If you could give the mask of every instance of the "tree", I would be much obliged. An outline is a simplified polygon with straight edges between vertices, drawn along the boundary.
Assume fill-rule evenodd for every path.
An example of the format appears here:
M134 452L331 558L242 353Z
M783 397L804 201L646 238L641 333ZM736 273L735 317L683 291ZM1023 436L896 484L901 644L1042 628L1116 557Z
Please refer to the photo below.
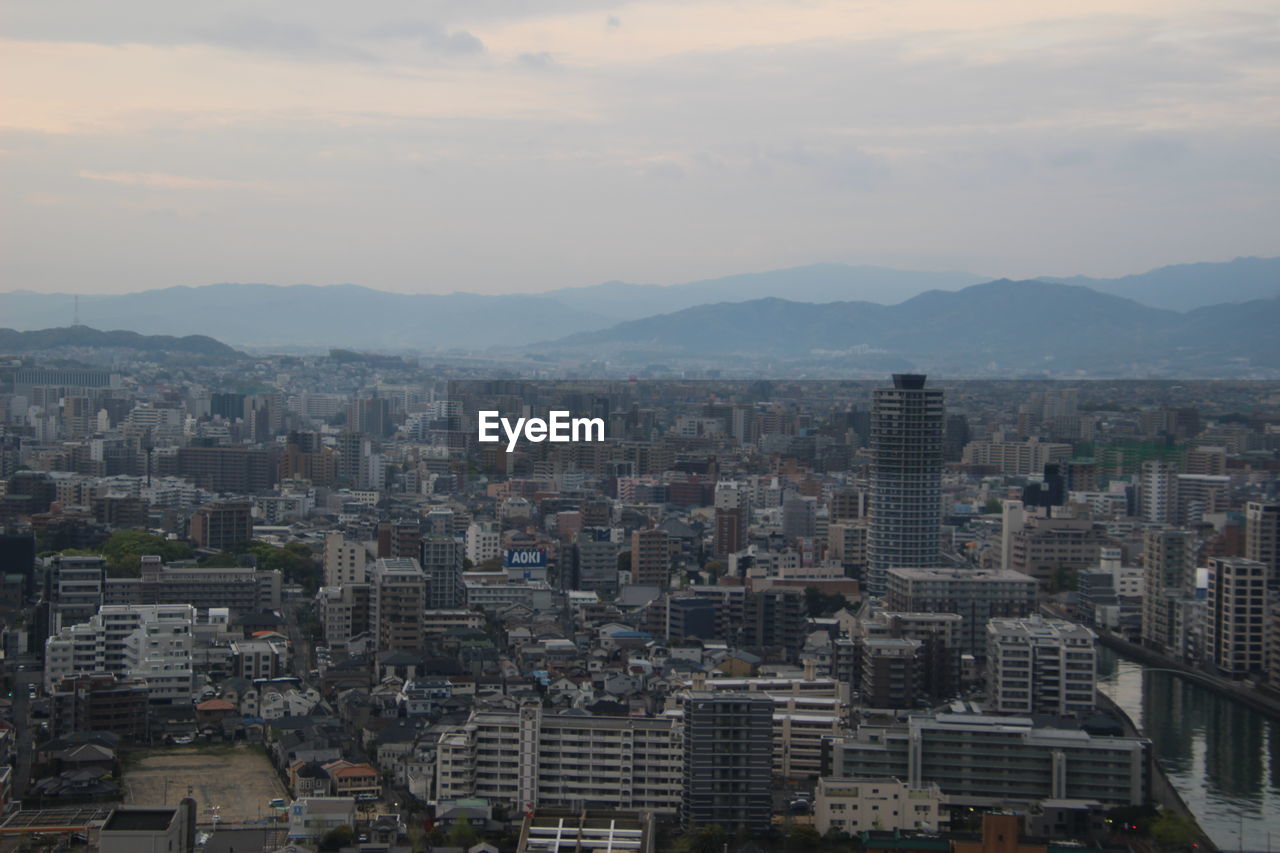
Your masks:
M822 841L822 837L814 826L806 824L793 824L788 831L785 839L786 849L796 851L811 850L817 847Z
M673 853L720 853L723 849L728 836L726 831L722 826L714 824L702 827L692 827L678 838L672 847Z
M331 853L351 844L355 838L354 829L348 825L341 825L327 832L321 839L318 849L324 853Z
M824 593L816 587L810 586L805 588L804 592L808 615L812 617L830 616L845 606L848 602L844 595L837 593Z
M1161 847L1171 847L1184 848L1196 841L1199 836L1198 828L1195 822L1186 816L1169 810L1163 810L1150 827L1150 833L1153 840Z
M113 577L138 577L140 557L150 555L158 556L165 562L190 558L193 554L192 548L185 542L168 539L138 530L117 530L100 547L100 553L108 560L108 574Z
M1002 510L1002 503L997 497L989 497L984 506L984 514L991 514L1000 513Z
M479 837L475 829L466 820L458 820L453 825L448 833L447 840L449 845L466 849L477 843Z

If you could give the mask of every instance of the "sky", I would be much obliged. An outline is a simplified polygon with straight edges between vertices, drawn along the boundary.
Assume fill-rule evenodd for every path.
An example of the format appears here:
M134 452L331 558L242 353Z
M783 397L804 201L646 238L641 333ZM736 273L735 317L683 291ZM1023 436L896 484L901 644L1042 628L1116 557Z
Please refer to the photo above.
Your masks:
M0 290L107 293L218 282L349 283L402 292L529 292L615 280L663 284L819 262L872 263L911 269L959 269L992 276L1124 275L1172 263L1280 254L1280 6L1273 0L681 0L625 3L600 0L429 0L174 3L170 0L6 0L0 24Z

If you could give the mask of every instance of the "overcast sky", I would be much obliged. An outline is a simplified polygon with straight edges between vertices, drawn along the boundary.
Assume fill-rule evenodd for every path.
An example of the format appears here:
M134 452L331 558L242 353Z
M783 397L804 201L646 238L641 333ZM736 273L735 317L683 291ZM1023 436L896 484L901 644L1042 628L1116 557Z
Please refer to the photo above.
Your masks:
M1273 0L772 0L367 2L6 0L0 19L0 205L0 290L114 292L225 281L324 284L345 282L398 291L535 291L612 279L665 283L828 260L997 275L1120 275L1172 263L1280 253L1280 5Z

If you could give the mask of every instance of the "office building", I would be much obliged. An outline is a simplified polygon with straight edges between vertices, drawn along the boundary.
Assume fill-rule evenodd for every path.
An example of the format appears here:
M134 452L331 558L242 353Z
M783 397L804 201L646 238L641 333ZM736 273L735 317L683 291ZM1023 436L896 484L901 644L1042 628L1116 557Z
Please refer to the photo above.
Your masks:
M770 697L748 693L696 691L690 692L684 703L683 740L683 782L680 815L684 827L720 825L731 833L739 831L764 832L770 828L772 809L771 760L773 703Z
M867 593L878 597L886 593L886 572L899 567L922 568L937 566L940 558L942 448L944 415L943 391L925 387L926 377L918 374L894 374L893 387L875 389L871 417L871 521L868 540Z
M1061 620L1047 620L1034 616L1027 619L993 619L988 622L987 684L988 708L995 713L1025 715L1044 713L1062 716L1087 716L1095 710L1096 670L1095 634L1087 628Z

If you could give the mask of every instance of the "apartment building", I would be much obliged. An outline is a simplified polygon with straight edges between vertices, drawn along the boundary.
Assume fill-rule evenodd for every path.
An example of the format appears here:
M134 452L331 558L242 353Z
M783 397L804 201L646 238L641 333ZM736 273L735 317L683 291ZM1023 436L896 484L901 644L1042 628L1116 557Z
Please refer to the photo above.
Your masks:
M1270 603L1267 564L1243 558L1215 557L1209 560L1208 610L1206 630L1206 649L1212 665L1225 675L1238 678L1262 674L1265 670L1267 645L1270 640L1267 623Z
M539 704L529 704L516 711L474 710L464 727L442 733L437 748L435 797L439 800L476 796L523 810L536 807L609 808L674 815L679 811L682 767L681 723L676 717L617 717L546 713Z
M379 558L370 570L370 627L380 652L393 650L418 651L423 647L422 615L427 603L427 580L416 558Z
M987 683L990 709L996 713L1026 715L1036 713L1053 714L1062 716L1091 714L1095 710L1096 672L1095 634L1087 628L1062 620L1044 619L1034 616L1027 619L991 619L988 624Z
M366 579L366 551L363 543L346 540L341 533L331 532L325 536L324 551L324 567L325 585L334 587L348 583L363 583Z
M1064 443L1044 442L1034 437L1025 441L984 440L968 442L964 447L962 460L964 464L995 467L1002 474L1021 476L1039 474L1047 464L1066 461L1072 453L1072 445Z
M887 609L895 611L958 614L963 620L956 635L959 652L973 655L979 662L986 659L986 622L992 618L1024 617L1035 611L1037 582L1030 576L1011 570L941 568L899 568L888 571Z
M166 704L189 702L192 692L193 629L196 622L196 610L192 605L169 604L165 605L105 605L88 622L65 627L47 639L45 645L45 689L51 692L66 679L107 673L146 683L150 702Z
M685 698L683 728L683 787L679 814L685 827L719 825L731 831L767 832L771 822L772 804L771 744L773 703L768 696L743 692L717 692L694 690Z
M854 834L868 830L912 830L924 832L945 831L949 825L949 813L946 807L946 799L937 785L933 783L913 787L897 779L883 778L845 778L824 776L819 779L816 787L813 812L815 828L824 835L832 831Z
M903 779L911 788L935 783L953 806L991 806L1010 800L1078 799L1097 801L1108 806L1141 805L1149 800L1152 747L1147 739L1093 736L1081 730L1036 727L1030 718L963 713L942 713L912 717L904 724L860 726L855 734L831 743L829 764L823 775L858 778L873 777Z

